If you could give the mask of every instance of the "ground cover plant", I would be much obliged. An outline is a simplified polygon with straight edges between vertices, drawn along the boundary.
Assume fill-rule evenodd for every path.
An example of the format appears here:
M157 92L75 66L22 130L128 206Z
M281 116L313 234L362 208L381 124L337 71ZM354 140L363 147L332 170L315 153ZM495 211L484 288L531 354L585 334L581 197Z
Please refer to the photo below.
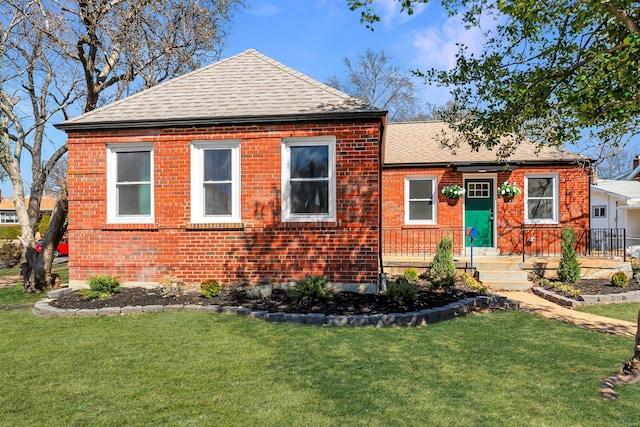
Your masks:
M636 323L638 318L638 313L640 310L640 302L634 303L626 303L604 304L598 304L583 306L578 308L579 311L590 313L612 318L624 320Z
M633 339L606 335L515 311L501 311L468 316L422 328L330 328L268 323L235 316L189 312L170 312L133 316L73 318L37 318L28 310L0 311L1 376L5 392L0 394L0 418L5 425L83 426L88 425L211 425L406 426L445 425L467 426L526 425L565 426L629 426L639 423L639 386L619 387L620 401L605 401L599 394L600 380L617 368L632 347Z

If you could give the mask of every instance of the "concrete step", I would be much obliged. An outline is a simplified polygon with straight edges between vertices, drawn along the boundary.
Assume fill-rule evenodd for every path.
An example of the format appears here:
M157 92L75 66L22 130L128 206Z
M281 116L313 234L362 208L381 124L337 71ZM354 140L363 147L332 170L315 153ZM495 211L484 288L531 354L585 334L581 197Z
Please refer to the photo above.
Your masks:
M478 269L479 280L483 282L502 281L527 281L528 275L527 271L509 270L482 270Z
M486 286L493 290L502 291L513 291L526 290L532 287L532 283L528 281L521 281L511 280L507 281L495 280L490 282L481 282Z

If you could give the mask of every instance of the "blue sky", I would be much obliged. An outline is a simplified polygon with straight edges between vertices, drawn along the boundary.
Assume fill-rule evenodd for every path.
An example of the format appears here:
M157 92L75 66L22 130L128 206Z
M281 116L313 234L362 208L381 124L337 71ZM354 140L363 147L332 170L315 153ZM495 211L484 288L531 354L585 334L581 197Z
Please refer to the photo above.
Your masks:
M350 12L346 0L246 0L247 8L236 11L223 52L222 57L226 58L252 48L298 71L325 83L331 74L341 77L345 74L344 57L355 59L369 47L383 51L392 58L395 65L407 70L436 68L449 69L453 67L457 50L456 43L465 43L469 52L480 53L483 39L477 29L465 30L458 17L449 17L437 1L416 8L414 15L410 16L400 10L400 2L396 0L375 0L374 4L381 19L373 32L360 22L360 12ZM446 89L426 86L419 80L415 80L424 104L443 105L450 99ZM62 143L67 139L64 133L52 129L49 135L55 145ZM0 188L4 197L13 193L9 182L1 182ZM635 147L640 146L636 140Z
M420 5L412 16L401 11L400 0L374 0L374 6L382 21L376 24L373 32L360 22L360 11L350 12L346 0L247 0L248 9L237 12L222 57L228 57L250 48L256 49L262 53L320 81L325 82L331 74L342 78L346 72L343 58L348 57L354 60L369 47L375 50L383 49L396 65L407 70L450 69L455 66L455 56L458 51L457 43L463 43L467 48L467 53L481 53L484 38L477 28L466 30L459 17L450 17L437 0ZM450 98L447 88L428 87L420 80L416 79L423 105L429 104L437 106L445 104ZM635 138L629 145L640 154L640 138ZM495 25L491 22L482 22L484 30L489 30ZM581 153L583 148L567 147Z
M345 0L248 0L248 9L237 12L223 54L224 58L253 47L262 53L320 81L326 82L330 75L344 76L345 72L344 57L355 59L369 47L383 51L392 58L395 65L408 70L419 69L425 70L430 67L449 68L453 65L456 50L455 42L464 41L474 52L480 48L476 31L466 31L456 18L449 18L437 2L419 7L412 16L401 12L398 0L375 0L376 10L382 19L373 32L360 22L360 12L350 11ZM429 88L418 81L424 103L443 105L448 99L448 91L440 88Z

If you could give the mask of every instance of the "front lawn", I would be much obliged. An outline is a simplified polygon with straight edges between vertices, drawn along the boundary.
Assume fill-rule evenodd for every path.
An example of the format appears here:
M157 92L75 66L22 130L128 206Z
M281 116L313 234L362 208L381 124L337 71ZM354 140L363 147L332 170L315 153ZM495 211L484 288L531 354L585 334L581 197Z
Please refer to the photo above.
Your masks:
M636 302L637 303L626 303L604 304L595 304L578 308L579 311L595 314L607 317L630 321L636 323L638 318L638 313L640 310L640 303Z
M23 293L23 286L21 280L17 279L15 285L7 287L0 288L0 306L30 304L32 304L41 299L47 296L44 294L27 294ZM52 269L52 273L57 273L60 277L60 282L66 285L69 281L68 266L65 262L64 264L55 266ZM0 269L0 277L13 276L18 276L21 272L19 267L8 269Z
M504 311L468 316L422 328L331 328L268 323L236 316L190 312L170 312L121 317L35 318L28 309L0 312L0 375L3 391L0 395L0 418L5 425L97 426L101 425L362 426L618 426L639 424L640 384L619 387L620 401L613 402L602 399L599 392L601 378L614 373L633 351L633 339L605 335L515 311Z

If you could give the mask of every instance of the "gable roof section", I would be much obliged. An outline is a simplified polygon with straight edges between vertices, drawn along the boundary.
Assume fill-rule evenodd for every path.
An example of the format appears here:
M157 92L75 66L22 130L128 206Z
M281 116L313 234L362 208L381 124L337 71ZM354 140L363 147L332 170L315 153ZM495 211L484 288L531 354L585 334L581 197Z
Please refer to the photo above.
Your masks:
M589 158L559 148L546 146L540 147L533 143L525 142L520 143L507 159L498 159L496 150L481 148L477 151L473 151L469 145L460 139L460 146L453 153L450 149L441 146L442 133L455 140L455 133L446 123L439 121L424 122L392 123L388 124L386 130L385 153L384 165L389 166L414 165L438 165L447 166L451 165L480 164L496 165L515 164L549 163L566 162L572 163L579 162L590 162Z
M56 201L55 197L43 196L41 200L41 204L40 207L41 211L52 211L55 206ZM0 198L0 211L15 211L15 206L12 198ZM30 198L29 200L28 196L25 200L25 204L28 206Z
M381 118L387 113L292 69L254 50L251 49L199 69L57 125L61 129L65 130L183 126L250 123L332 119L343 117Z
M640 166L638 166L633 169L622 174L616 177L614 177L614 180L624 180L628 181L633 180L640 174Z
M628 205L640 205L640 182L636 181L599 179L597 184L591 186L592 190L620 198L625 199Z

